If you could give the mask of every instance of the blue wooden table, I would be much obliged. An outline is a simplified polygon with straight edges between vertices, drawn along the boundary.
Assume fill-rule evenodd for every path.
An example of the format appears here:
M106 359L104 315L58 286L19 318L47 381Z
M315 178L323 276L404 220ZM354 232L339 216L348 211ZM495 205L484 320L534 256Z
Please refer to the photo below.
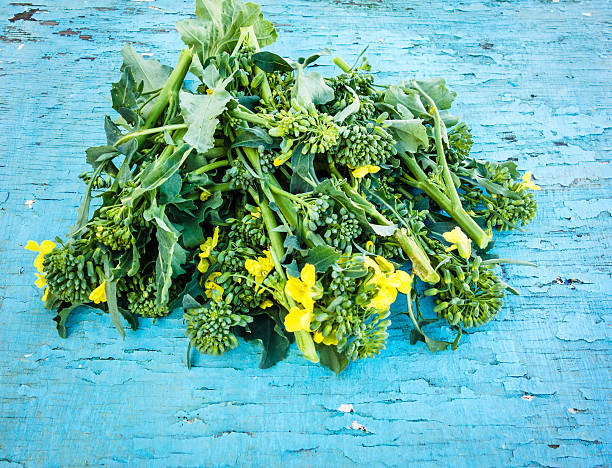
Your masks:
M69 323L69 339L61 340L33 282L33 256L22 249L28 239L40 240L64 234L72 223L84 188L76 176L86 168L83 149L104 142L103 117L109 111L108 88L118 77L119 51L125 43L172 65L181 47L172 23L194 11L191 0L32 0L33 4L2 0L0 7L0 337L0 467L120 465L139 466L407 466L610 466L612 459L611 353L612 349L611 212L611 7L607 1L537 1L263 0L263 12L276 24L280 37L272 50L295 56L326 47L350 60L370 43L369 56L382 81L413 76L444 76L458 93L457 109L473 127L477 155L496 160L514 159L537 176L539 214L528 230L500 236L495 249L502 256L534 260L539 269L505 266L501 275L523 294L509 299L498 319L465 339L457 351L434 355L408 342L409 323L402 315L394 321L388 347L379 358L353 364L339 377L302 359L294 347L288 359L270 370L257 369L260 347L247 343L219 358L200 356L189 372L185 365L186 340L180 312L155 324L143 319L141 329L121 340L106 316L85 310Z

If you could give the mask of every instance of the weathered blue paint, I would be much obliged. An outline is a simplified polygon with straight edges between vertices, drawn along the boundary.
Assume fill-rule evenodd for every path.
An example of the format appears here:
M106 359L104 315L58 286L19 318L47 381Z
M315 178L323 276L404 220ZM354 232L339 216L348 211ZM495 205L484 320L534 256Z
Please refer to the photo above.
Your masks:
M110 82L116 80L121 47L126 42L171 64L178 57L179 41L171 23L193 11L192 1L39 0L32 6L3 1L0 7L0 324L0 467L113 465L148 466L239 465L346 466L358 463L371 466L607 466L611 461L611 368L612 332L610 262L611 237L610 102L610 7L608 1L553 1L487 2L370 0L264 0L262 9L277 25L281 37L273 49L297 55L328 46L349 60L367 43L374 68L389 70L380 77L444 76L459 94L457 109L474 128L477 154L497 160L516 158L522 167L533 170L543 190L538 195L540 214L527 232L499 236L496 248L500 255L534 260L540 268L504 267L503 274L523 295L509 298L499 319L467 338L456 352L435 355L408 343L409 322L401 316L394 321L389 346L379 358L352 365L340 378L301 359L294 348L288 360L267 371L257 369L259 348L248 343L220 358L199 357L191 372L185 368L186 341L179 313L154 325L145 320L141 330L120 340L106 316L85 311L70 323L70 338L60 340L33 284L32 255L22 249L28 239L40 240L64 233L71 224L83 189L76 176L85 168L83 148L103 142L102 118L110 107L106 98ZM29 7L39 9L32 21L7 19ZM355 413L344 414L336 409L342 404L353 404ZM354 420L369 432L349 428Z

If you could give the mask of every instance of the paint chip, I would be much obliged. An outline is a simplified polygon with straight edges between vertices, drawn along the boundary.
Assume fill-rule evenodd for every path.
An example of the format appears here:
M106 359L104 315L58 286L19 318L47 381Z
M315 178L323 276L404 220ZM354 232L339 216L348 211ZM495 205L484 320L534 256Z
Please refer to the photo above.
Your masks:
M27 200L23 203L30 209L32 209L35 202L35 200Z
M348 429L359 430L364 432L369 433L368 429L363 425L357 422L358 421L353 421L349 427L346 428Z
M521 395L521 399L528 401L532 401L535 397L534 395L526 394L522 396Z
M352 404L342 404L336 409L339 411L345 413L353 413L355 412L354 408Z
M589 12L583 12L582 15L588 17L592 16L591 15L591 13Z
M567 411L572 414L577 414L583 411L577 408L568 408Z

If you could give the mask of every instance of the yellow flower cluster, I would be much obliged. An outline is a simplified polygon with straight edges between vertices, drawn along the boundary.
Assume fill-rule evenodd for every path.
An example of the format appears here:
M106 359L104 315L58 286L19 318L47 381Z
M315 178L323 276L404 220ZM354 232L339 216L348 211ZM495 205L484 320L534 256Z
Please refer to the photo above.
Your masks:
M410 295L413 276L404 271L400 270L396 271L394 265L381 256L376 256L374 260L369 256L365 258L366 267L373 273L372 277L365 282L366 287L373 286L377 288L376 293L369 303L369 306L380 311L387 311L391 305L396 300L398 291L404 294Z
M201 273L205 273L211 265L211 261L210 261L212 250L217 246L219 239L219 229L218 225L215 229L212 237L208 237L203 244L200 245L201 254L198 254L200 259L197 268Z
M314 302L322 297L322 287L316 283L316 275L314 265L307 263L303 268L300 274L300 278L289 277L285 287L285 293L299 304L290 308L289 314L284 319L285 328L290 332L305 331L310 331L310 327L313 316Z
M532 175L531 171L526 171L524 175L523 176L523 180L520 184L521 187L526 189L530 189L536 191L541 189L539 186L534 183L531 179Z
M264 257L259 257L256 259L247 259L245 262L245 268L254 278L257 283L261 284L274 267L274 264L269 250L264 250ZM258 284L255 288L256 292L261 288Z
M215 282L216 278L221 276L221 272L214 272L209 275L204 285L205 294L207 298L213 298L217 303L221 300L224 292L224 288Z
M44 257L55 248L55 243L49 240L42 241L40 245L35 241L29 240L26 245L25 249L39 253L34 261L34 265L37 269L39 273L34 274L38 277L34 284L39 288L44 288L47 284L46 275L43 269ZM49 290L47 287L41 300L46 301Z

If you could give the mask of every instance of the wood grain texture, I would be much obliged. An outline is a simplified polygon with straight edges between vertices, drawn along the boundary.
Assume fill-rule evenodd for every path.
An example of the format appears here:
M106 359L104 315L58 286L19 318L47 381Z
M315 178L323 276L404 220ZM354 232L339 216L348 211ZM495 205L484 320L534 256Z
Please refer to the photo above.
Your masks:
M60 339L33 283L32 255L22 249L28 239L42 240L68 231L84 188L76 176L85 169L84 148L104 142L103 117L109 110L108 89L118 76L121 48L125 42L172 65L181 47L172 23L194 11L192 0L37 0L34 5L3 0L0 4L0 354L0 466L251 466L404 466L610 466L612 458L611 355L612 348L611 213L611 9L608 1L526 1L263 0L263 11L278 27L280 39L271 49L295 56L328 46L349 60L370 43L368 55L381 80L442 75L459 94L456 107L473 129L478 156L498 160L513 158L537 175L539 214L526 233L501 234L495 248L499 255L534 260L540 268L504 267L503 274L523 295L509 298L499 318L463 341L457 352L434 355L408 343L409 322L400 315L393 323L388 348L378 358L353 364L339 377L302 359L294 347L288 359L270 370L258 370L259 347L248 343L219 358L199 356L190 372L185 367L186 338L179 313L153 324L144 319L142 328L121 341L106 315L85 311L69 322L69 339ZM354 414L337 411L340 404L353 404ZM353 420L366 427L368 432L351 428Z

